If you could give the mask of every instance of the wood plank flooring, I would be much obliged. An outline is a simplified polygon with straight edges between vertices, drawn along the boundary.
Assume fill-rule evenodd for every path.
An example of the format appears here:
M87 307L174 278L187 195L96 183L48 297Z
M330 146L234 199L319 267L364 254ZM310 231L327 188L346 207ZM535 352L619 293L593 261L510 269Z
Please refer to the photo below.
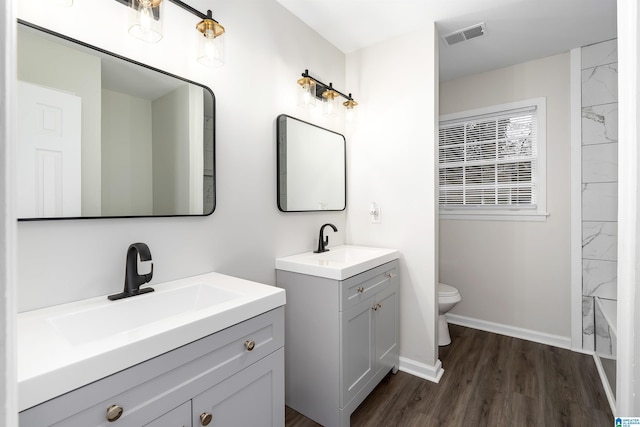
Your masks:
M613 425L613 416L597 372L592 356L518 339L454 325L449 325L453 344L440 348L439 357L446 372L438 385L403 372L385 378L351 416L351 427L370 426L429 426L461 426L516 427L524 426L558 427L571 426L609 427ZM286 427L313 427L319 424L286 407Z

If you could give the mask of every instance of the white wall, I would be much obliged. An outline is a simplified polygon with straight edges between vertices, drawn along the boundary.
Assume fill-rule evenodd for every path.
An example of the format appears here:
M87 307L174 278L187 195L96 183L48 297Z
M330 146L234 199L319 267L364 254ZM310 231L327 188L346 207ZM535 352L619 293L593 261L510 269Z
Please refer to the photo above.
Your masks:
M44 86L70 92L82 98L81 112L82 122L81 134L82 142L81 162L82 166L82 215L87 216L99 215L101 209L101 66L99 58L46 40L29 29L22 29L18 38L18 79Z
M152 158L152 112L151 101L106 89L102 89L102 138L101 142L102 164L102 215L108 216L129 215L151 215L153 211Z
M437 56L434 24L426 22L423 30L347 55L347 84L360 104L357 125L348 144L348 242L364 245L397 248L401 253L401 285L400 294L401 318L401 357L423 365L427 370L437 364L435 283L437 275L437 235L435 179L435 153L437 105L437 64L434 60ZM368 212L371 201L380 205L382 224L372 224Z
M275 117L283 112L309 121L297 111L296 81L306 67L322 81L333 81L337 88L345 88L345 59L343 54L302 23L273 0L216 1L213 14L226 29L226 65L218 70L204 68L195 62L198 33L193 29L198 19L169 2L165 7L164 39L153 46L133 39L127 33L127 8L112 0L77 0L71 9L55 9L49 2L21 0L18 13L21 18L211 87L216 96L216 163L217 203L215 213L206 217L118 219L22 222L18 224L18 309L22 311L115 292L122 289L126 248L131 242L140 241L149 244L154 261L154 283L211 271L215 271L269 284L275 283L274 258L314 249L320 224L331 222L340 230L331 236L331 244L344 243L346 212L296 213L286 214L278 211L276 201L276 170ZM92 22L99 15L101 21L111 23L96 31L82 22ZM194 0L189 4L201 11L211 7L210 1ZM333 126L314 119L320 125Z
M546 222L440 220L440 281L458 287L463 299L450 313L565 338L571 337L570 322L570 139L569 53L567 53L445 82L440 85L440 115L537 97L547 97L547 207L549 214Z

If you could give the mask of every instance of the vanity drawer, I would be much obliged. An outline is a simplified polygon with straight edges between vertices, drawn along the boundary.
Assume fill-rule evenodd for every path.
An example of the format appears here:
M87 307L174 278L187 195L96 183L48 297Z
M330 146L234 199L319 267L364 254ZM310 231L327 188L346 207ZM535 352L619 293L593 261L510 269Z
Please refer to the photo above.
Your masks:
M340 311L343 311L358 304L360 302L398 282L398 277L399 265L398 260L395 260L369 270L340 282L340 290L341 294L340 303Z
M124 427L145 425L248 366L269 355L284 345L284 308L280 307L127 369L22 412L19 416L20 427L63 426L81 427L102 426ZM124 409L117 421L107 422L107 409L114 404Z

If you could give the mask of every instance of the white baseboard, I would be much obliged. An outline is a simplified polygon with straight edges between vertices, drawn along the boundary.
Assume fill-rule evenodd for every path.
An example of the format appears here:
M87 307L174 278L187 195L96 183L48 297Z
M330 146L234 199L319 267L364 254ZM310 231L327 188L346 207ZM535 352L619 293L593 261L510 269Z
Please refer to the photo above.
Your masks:
M594 361L598 372L609 403L613 414L617 413L616 412L616 406L614 393L610 385L607 377L598 354L594 352L593 355Z
M477 319L459 315L447 313L446 316L449 323L472 328L494 333L513 337L553 346L565 349L571 349L571 338L531 330Z
M421 362L415 361L404 357L400 357L399 370L429 381L436 383L439 382L444 372L441 362L438 358L434 366L425 364Z

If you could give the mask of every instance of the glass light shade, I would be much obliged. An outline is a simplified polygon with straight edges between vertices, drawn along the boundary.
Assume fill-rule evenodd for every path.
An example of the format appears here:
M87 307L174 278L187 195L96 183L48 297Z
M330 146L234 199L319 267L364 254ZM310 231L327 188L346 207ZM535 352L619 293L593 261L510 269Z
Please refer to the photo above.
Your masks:
M304 77L298 80L298 84L300 85L299 96L299 105L306 107L312 107L316 105L316 82L308 77Z
M134 0L136 12L132 14L133 20L129 29L129 33L134 37L149 43L156 43L163 37L162 30L163 4L162 0L138 0Z
M323 93L324 114L329 117L336 117L338 113L340 106L340 98L339 100L340 95L336 92L332 90L328 90Z
M355 121L357 116L357 111L355 107L359 104L355 100L351 99L348 99L347 101L343 102L343 106L345 107L345 117L347 121L352 122L350 121Z
M199 38L199 52L197 61L202 65L211 68L223 66L225 61L224 44L224 28L212 19L205 19L196 26L197 30L202 33L202 37Z
M224 37L209 38L205 37L200 37L199 55L197 60L201 65L212 68L216 67L220 67L224 65Z

